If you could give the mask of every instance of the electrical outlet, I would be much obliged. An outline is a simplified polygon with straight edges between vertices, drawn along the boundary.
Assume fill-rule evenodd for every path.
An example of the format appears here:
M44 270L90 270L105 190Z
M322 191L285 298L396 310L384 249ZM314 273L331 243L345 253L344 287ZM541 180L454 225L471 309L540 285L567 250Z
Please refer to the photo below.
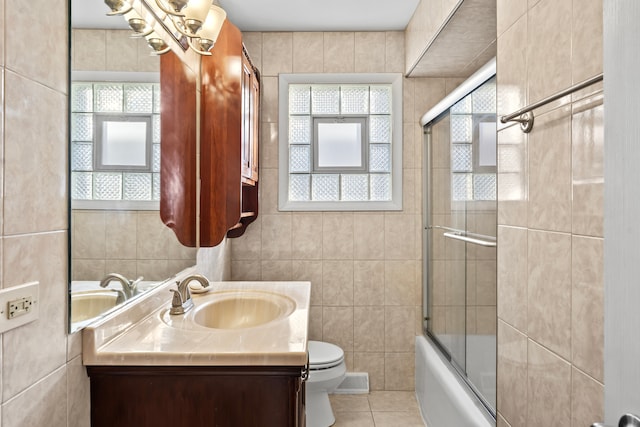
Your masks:
M38 319L39 311L39 281L29 283L0 290L0 333L26 324Z

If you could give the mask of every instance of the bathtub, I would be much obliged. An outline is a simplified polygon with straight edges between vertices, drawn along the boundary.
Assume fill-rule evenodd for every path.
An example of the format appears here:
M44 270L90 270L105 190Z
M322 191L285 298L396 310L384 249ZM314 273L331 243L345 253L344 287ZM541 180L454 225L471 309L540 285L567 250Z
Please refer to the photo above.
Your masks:
M443 357L440 352L426 336L416 336L416 361L415 365L416 379L415 384L417 400L423 417L428 427L449 427L454 426L477 427L495 427L495 421L475 395Z

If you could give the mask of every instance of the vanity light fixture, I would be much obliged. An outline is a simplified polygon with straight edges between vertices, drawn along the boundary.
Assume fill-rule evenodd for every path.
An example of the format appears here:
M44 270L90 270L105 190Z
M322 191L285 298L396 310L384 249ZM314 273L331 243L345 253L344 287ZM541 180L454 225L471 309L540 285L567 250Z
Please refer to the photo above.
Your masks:
M155 0L155 5L150 4L152 0L103 0L112 10L106 15L123 15L134 32L134 36L145 37L149 45L153 50L155 54L163 54L171 50L153 29L153 13L148 13L146 19L141 16L137 10L143 10L139 5L144 5L146 10L157 12L160 14L164 13L162 20L165 25L170 25L175 32L186 37L188 46L199 55L211 55L210 51L213 47L226 17L226 12L218 6L212 4L212 0Z

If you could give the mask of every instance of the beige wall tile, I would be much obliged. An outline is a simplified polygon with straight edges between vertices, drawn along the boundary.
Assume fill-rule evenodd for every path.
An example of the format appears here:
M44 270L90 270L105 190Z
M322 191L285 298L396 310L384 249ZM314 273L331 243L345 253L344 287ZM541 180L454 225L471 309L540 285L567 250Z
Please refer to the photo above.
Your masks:
M66 42L68 30L67 8L60 3L60 7L54 7L48 2L41 0L35 0L28 2L5 2L4 9L5 23L11 23L11 31L5 31L5 62L6 67L28 78L39 82L51 88L60 93L66 93L67 88L68 58L68 47ZM67 110L54 108L48 111L48 116L52 116L54 111L59 114ZM34 110L30 112L36 117L42 117ZM59 127L64 127L66 120L60 123ZM29 99L36 99L26 94L22 94ZM49 138L48 143L52 144L52 138ZM53 126L50 130L58 129ZM48 12L42 14L43 9ZM31 105L36 108L37 103ZM11 110L7 104L7 111ZM53 138L57 142L57 138Z
M528 233L526 229L498 226L498 245L500 249L498 253L497 273L498 297L498 317L518 329L526 332L528 323L527 315L528 275Z
M386 306L384 309L384 350L387 352L414 352L414 343L415 337L414 330L415 306Z
M262 122L269 122L278 123L278 77L262 76L261 81L261 113L260 117Z
M105 230L109 230L108 235L105 235L106 252L105 257L111 259L135 259L137 246L137 216L135 212L127 211L107 211L104 216ZM74 229L74 239L77 232ZM93 237L93 232L88 234ZM140 236L146 238L149 236Z
M403 122L408 123L415 124L415 83L418 79L408 78L403 78Z
M528 284L528 336L568 360L571 356L571 235L530 230L528 234L528 269L529 273Z
M596 381L577 369L573 368L572 373L571 419L571 427L587 426L595 422L602 422L604 419L604 386L600 382Z
M477 315L476 324L476 333L482 335L496 335L497 322L496 307L494 306L476 306L476 317Z
M404 43L405 39L404 32L398 31L394 31L390 32L386 32L385 67L385 72L404 73L404 53L405 55Z
M262 50L263 54L262 61L262 74L265 76L277 76L281 73L291 73L293 70L293 37L292 33L284 33L274 32L272 33L263 33L262 42Z
M604 224L604 107L602 103L602 95L582 103L574 104L572 123L572 173L573 187L572 224L574 233L578 234L602 237Z
M415 287L416 280L415 269L416 261L406 260L408 261L385 261L385 271L384 275L385 285L385 305L403 305L407 306L416 304Z
M323 62L323 54L321 54L324 50L324 34L320 32L295 32L293 35L293 73L321 73L324 67Z
M528 15L528 31L527 50L529 102L537 101L545 97L571 86L571 26L567 24L572 15L572 0L543 0L530 9Z
M511 427L511 425L500 415L502 414L498 414L497 419L497 427Z
M382 32L355 32L355 72L360 73L378 73L385 72L386 60L386 33Z
M262 56L263 34L262 32L244 32L242 35L244 45L249 54L250 58L254 65L256 67L262 72L263 65L262 62Z
M87 30L75 29L73 32L73 44L71 48L72 52L72 69L79 71L86 71L98 69L101 70L106 70L106 30Z
M323 71L326 73L345 73L354 72L355 60L355 34L352 32L334 32L330 33L324 33L324 67Z
M573 82L577 83L602 72L603 68L603 39L601 36L603 33L603 1L599 0L584 2L577 0L573 0L573 8L572 37L571 45L572 49L572 60Z
M523 107L527 104L528 97L527 76L527 50L523 47L527 46L528 39L527 32L527 17L523 16L514 23L503 35L498 38L497 45L497 67L500 71L497 75L497 91L498 95L497 104L497 115L502 115L509 114ZM497 12L500 14L500 7Z
M137 71L144 72L158 72L160 69L160 56L152 54L153 51L143 37L138 39L130 39L129 43L135 42L137 47Z
M352 352L354 347L354 307L345 306L339 307L329 307L325 306L323 309L323 341L329 342L337 345L342 348L344 352Z
M354 286L353 282L354 272L354 261L327 261L323 261L322 282L322 302L324 306L353 306L354 302Z
M261 268L261 280L266 281L281 281L292 280L292 260L272 260L270 261L262 261Z
M264 168L260 170L260 190L259 201L260 215L277 214L278 212L278 173L277 169L268 169Z
M385 291L385 265L383 261L354 261L354 304L357 306L384 305Z
M4 183L4 213L3 218L5 235L29 232L58 230L67 228L67 197L66 178L62 171L66 170L66 97L62 94L10 72L5 72ZM7 19L12 17L7 7ZM37 100L37 102L26 102L29 100Z
M74 259L71 266L72 270L72 276L74 280L98 280L106 275L106 260L97 260L91 259L87 260L79 259Z
M4 33L0 35L0 66L4 66L4 56L5 58L4 51L5 39ZM0 22L5 22L5 12L4 14L5 5L4 7L5 2L4 0L0 0Z
M67 389L67 369L63 366L32 386L24 392L2 405L2 425L14 427L48 426L53 427L67 427L67 406L68 402Z
M497 0L497 34L500 36L523 15L527 12L527 0Z
M135 279L140 276L137 269L138 267L138 261L134 259L135 260L125 260L112 259L104 261L105 272L117 272L130 279ZM103 276L96 276L93 280L102 280ZM141 272L141 275L146 278L148 278L147 272Z
M261 132L259 146L260 154L259 152L260 160L260 168L278 169L278 151L279 141L278 124L270 122L263 122L261 126Z
M528 401L527 410L527 426L560 425L570 425L571 411L571 365L529 339L528 346L528 380L527 397Z
M67 339L66 340L67 286L66 264L67 233L63 231L29 236L5 237L3 259L3 287L5 288L39 280L39 296L40 304L38 320L3 334L2 367L3 400L7 401L66 363ZM31 367L25 370L25 366Z
M415 359L413 353L385 353L385 390L414 390L415 386Z
M370 391L383 390L384 388L384 353L365 353L355 352L354 355L353 372L367 372L369 376L369 387Z
M78 357L67 364L67 388L66 392L68 399L67 415L68 419L67 427L90 427L90 388L89 377L87 376L86 369L83 365L81 357Z
M323 240L322 221L322 213L292 213L292 256L296 259L322 259L322 244Z
M384 249L385 259L390 260L395 260L416 259L415 251L416 247L415 242L417 238L415 230L415 226L417 219L415 215L398 215L386 214L384 220Z
M106 30L106 66L105 70L110 71L131 71L131 64L137 64L138 52L136 44L131 42L130 37L130 32L125 30Z
M262 263L259 259L254 261L248 260L231 260L231 280L238 281L254 281L261 280L262 275L261 270Z
M136 262L136 270L138 276L143 276L145 280L160 281L164 280L172 276L188 267L192 266L195 264L194 260L175 260L151 259L147 260L141 259Z
M445 96L445 79L441 78L417 78L415 81L415 98L414 113L410 116L403 119L419 123L422 116L426 113Z
M322 305L323 285L323 261L314 261L296 260L292 266L292 280L297 281L307 281L311 282L311 305Z
M192 260L195 265L196 249L183 246L177 239L173 231L164 225L160 219L158 212L150 211L141 211L137 213L137 255L138 259L158 259L181 260Z
M72 217L73 237L72 246L72 253L74 258L91 259L106 259L106 214L102 211L74 211Z
M498 201L498 223L500 224L526 227L528 223L528 195L529 189L528 182L529 178L528 173L529 162L528 157L528 135L522 132L519 126L512 126L499 132L497 149L498 163L498 189L497 193Z
M497 398L498 410L503 417L513 425L522 426L526 425L527 403L527 337L504 322L498 321L497 391Z
M571 118L568 108L562 108L536 118L536 125L534 129L529 135L529 205L528 220L530 228L559 231L571 232L572 185L571 180L571 144L562 142L571 140Z
M603 270L604 248L603 239L598 239L574 236L572 242L572 320L571 325L572 337L572 361L574 365L600 382L604 382L604 274Z
M364 214L356 213L354 216L354 258L358 260L377 260L384 259L384 249L385 233L380 231L384 230L384 223L385 219L384 214Z
M323 213L322 229L323 237L322 243L323 255L323 259L353 259L354 255L354 217L353 213Z
M385 317L385 308L377 306L362 306L358 307L354 307L354 352L381 352L385 351L385 327L388 323Z
M291 259L292 255L292 215L262 215L262 259Z
M260 214L255 222L253 222L246 230L241 238L228 239L232 259L237 260L251 260L260 259L262 251L262 217Z
M323 341L323 306L311 306L309 313L309 340Z

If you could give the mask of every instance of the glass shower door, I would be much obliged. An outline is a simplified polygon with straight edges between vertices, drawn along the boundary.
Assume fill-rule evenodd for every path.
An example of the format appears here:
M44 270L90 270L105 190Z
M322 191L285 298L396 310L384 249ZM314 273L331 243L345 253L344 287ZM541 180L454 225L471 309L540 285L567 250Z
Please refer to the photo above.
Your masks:
M495 413L496 315L496 130L495 79L490 79L425 127L426 146L425 243L425 330L441 348L470 386L490 409Z

